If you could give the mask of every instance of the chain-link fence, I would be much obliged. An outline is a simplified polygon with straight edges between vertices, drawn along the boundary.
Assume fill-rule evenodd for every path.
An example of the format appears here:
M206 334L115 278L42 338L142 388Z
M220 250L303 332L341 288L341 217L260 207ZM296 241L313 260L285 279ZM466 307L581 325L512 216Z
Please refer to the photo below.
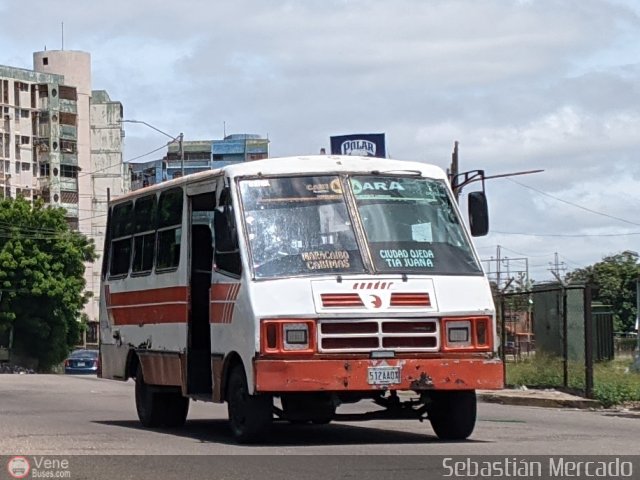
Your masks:
M500 293L497 298L499 336L501 340L501 355L505 363L505 384L531 386L539 388L557 388L589 397L593 397L594 379L594 362L610 360L614 357L613 328L612 314L605 309L597 309L592 306L591 290L589 286L559 286L543 286L524 292Z

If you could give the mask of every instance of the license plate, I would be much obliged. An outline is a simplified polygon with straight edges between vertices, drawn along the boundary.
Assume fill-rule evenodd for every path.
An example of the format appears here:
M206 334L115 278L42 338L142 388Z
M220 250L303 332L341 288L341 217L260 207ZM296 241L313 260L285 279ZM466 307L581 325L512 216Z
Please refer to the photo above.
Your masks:
M368 384L373 385L384 385L397 384L401 383L401 367L392 367L387 366L383 367L372 367L368 368Z
M78 367L83 367L85 366L85 362L77 362L76 365Z

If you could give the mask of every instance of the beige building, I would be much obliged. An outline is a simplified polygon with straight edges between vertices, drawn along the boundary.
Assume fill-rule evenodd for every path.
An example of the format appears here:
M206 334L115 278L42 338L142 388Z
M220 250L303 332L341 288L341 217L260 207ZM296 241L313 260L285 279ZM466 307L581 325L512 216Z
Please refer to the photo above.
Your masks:
M114 197L128 191L130 183L128 170L122 162L122 104L110 99L105 91L92 91L90 55L84 51L37 51L33 56L33 70L0 66L0 186L0 197L22 197L32 200L42 198L45 202L65 208L69 225L94 239L99 256L97 262L86 266L85 278L88 291L94 293L85 310L91 325L87 334L87 343L97 343L97 333L100 269L106 222L107 190Z

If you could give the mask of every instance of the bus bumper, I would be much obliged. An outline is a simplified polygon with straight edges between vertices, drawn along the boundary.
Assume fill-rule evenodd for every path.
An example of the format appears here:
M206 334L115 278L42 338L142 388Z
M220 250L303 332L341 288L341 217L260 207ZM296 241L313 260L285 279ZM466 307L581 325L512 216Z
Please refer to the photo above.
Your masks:
M439 359L357 359L272 360L258 359L254 361L256 392L304 392L325 391L330 392L392 390L458 390L499 389L504 388L503 379L503 362L498 359Z

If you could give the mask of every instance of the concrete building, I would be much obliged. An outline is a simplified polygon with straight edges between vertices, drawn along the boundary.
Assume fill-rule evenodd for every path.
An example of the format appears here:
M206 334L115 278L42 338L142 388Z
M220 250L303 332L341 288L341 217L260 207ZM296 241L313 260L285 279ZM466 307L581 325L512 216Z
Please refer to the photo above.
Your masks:
M269 154L269 140L258 135L250 134L233 134L227 136L221 140L217 140L212 143L212 168L218 168L230 164L261 159L268 158Z
M165 160L153 160L146 162L132 162L128 163L131 181L131 190L135 190L156 184L167 180L166 172L167 170Z
M219 140L193 141L174 142L169 144L167 148L167 153L163 159L140 163L130 163L131 179L131 189L134 190L182 176L183 170L185 175L216 168L235 163L268 158L269 154L269 140L259 135L251 134L233 134Z
M76 51L42 51L33 53L33 71L0 65L0 196L13 198L20 196L32 200L41 198L47 203L65 208L68 225L94 239L100 258L94 263L86 266L85 278L88 290L94 294L85 311L91 324L88 334L89 343L97 343L97 332L100 268L106 221L107 188L115 196L129 191L128 169L124 168L122 160L122 104L111 100L106 92L91 90L91 61L89 53Z

